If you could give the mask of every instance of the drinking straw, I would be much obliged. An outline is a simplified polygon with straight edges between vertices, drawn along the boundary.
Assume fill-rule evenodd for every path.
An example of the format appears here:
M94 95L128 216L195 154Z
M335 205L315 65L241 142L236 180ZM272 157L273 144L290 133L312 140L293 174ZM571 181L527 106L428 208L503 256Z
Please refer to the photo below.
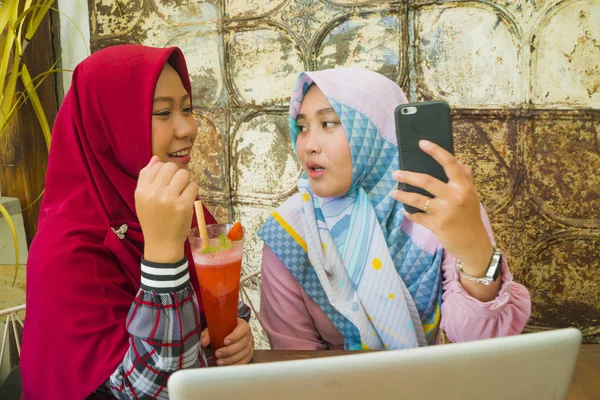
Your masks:
M204 239L208 239L208 235L204 215L203 209L203 205L201 200L195 200L194 204L199 232L200 238ZM203 247L207 244L207 240L203 240Z

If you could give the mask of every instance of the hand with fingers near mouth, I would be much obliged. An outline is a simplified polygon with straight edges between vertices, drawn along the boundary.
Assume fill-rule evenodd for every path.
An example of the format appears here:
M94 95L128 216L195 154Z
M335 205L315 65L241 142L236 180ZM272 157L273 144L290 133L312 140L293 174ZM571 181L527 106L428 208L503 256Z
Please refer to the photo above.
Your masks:
M407 218L429 229L439 240L443 248L461 261L464 270L472 275L481 276L485 273L494 249L482 219L480 201L475 185L471 168L462 164L450 153L441 147L431 142L423 140L419 142L420 149L435 159L443 168L449 181L445 183L429 175L405 171L394 171L391 176L397 181L423 189L432 194L433 199L420 194L397 190L391 191L391 196L399 202L421 209L426 212L411 214L403 211Z
M144 237L144 258L149 261L165 263L174 263L180 261L184 256L184 245L188 235L193 215L193 204L198 192L198 186L192 181L190 172L171 162L163 163L158 156L153 156L147 166L140 171L138 182L135 191L135 207Z

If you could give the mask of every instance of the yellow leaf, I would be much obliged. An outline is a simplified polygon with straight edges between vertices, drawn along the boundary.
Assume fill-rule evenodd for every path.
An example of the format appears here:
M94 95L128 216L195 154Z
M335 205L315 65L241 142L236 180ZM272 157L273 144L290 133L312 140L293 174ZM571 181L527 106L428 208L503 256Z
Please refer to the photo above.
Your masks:
M7 75L8 74L9 64L11 54L15 40L14 32L10 29L7 33L2 54L2 59L0 62L0 82L4 83Z
M15 93L15 102L8 115L5 121L9 121L12 117L18 110L21 106L29 100L29 97L26 92L19 91ZM32 83L34 84L34 88L37 92L37 89L44 81L48 76L58 73L68 72L72 72L72 70L64 69L59 69L53 68L37 75L37 76L32 79ZM4 127L0 127L0 137L4 132ZM58 59L57 61L54 66L58 63Z
M47 148L49 149L50 145L51 132L45 113L38 96L36 90L35 86L33 85L32 80L26 65L23 63L21 74L21 78L28 96L28 99L31 103L38 119L38 121L42 129L42 132L46 141Z
M34 6L37 10L37 12L32 18L26 32L25 39L29 41L33 37L48 11L51 9L51 6L54 2L54 0L45 0L42 4L38 6Z
M17 42L20 46L22 38L23 26L25 19L24 17L26 13L27 13L31 6L32 0L26 0L26 1L21 12L21 16L22 16L21 20L19 24L18 35L17 34L18 39Z
M11 232L13 239L14 248L15 252L15 271L13 283L13 287L15 285L19 266L19 251L18 238L14 224L7 210L2 203L0 205L0 212L6 221Z
M8 81L6 85L2 94L2 98L0 102L0 132L3 132L9 116L14 101L14 97L16 86L18 74L19 58L15 56Z
M5 80L8 73L9 64L10 56L11 51L14 40L14 35L10 35L12 34L8 32L4 39L5 39L0 45L0 52L1 56L0 63L0 79L1 85L4 85ZM2 94L0 91L0 102L2 99ZM9 44L9 38L12 41Z
M41 192L36 199L27 206L24 208L23 208L22 212L24 212L30 208L38 202L42 197L45 192L45 188L44 190L43 188Z
M12 19L18 11L18 0L6 0L0 7L0 32L3 32L7 25L10 19Z
M7 11L12 11L13 15L7 16L7 20L1 32L4 32L4 27L6 27L5 39L3 45L2 57L0 61L0 85L4 85L7 74L8 73L10 57L15 43L15 39L14 24L18 10L16 9ZM1 111L6 111L1 115L5 117L8 113L3 107ZM5 103L4 96L0 100L0 102ZM0 118L0 126L4 125L2 120ZM13 61L18 60L16 56ZM11 96L14 94L14 88ZM4 7L2 9L4 12ZM6 89L3 89L4 92Z
M89 44L84 35L83 32L74 20L70 17L66 13L61 11L56 8L50 6L49 10L51 10L55 12L60 14L60 15L68 20L69 20L72 25L78 32L86 48L86 55L90 56L90 53Z

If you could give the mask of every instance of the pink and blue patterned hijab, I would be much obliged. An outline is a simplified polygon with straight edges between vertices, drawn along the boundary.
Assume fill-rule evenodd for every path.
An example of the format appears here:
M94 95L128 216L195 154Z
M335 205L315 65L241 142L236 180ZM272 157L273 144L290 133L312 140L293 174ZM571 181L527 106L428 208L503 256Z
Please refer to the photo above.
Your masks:
M392 171L400 169L395 130L394 111L397 106L407 102L405 94L394 82L375 72L353 68L345 68L301 73L291 97L290 114L290 134L294 148L298 134L296 119L305 94L311 85L316 84L328 99L342 123L350 145L353 168L352 186L346 195L333 198L320 198L313 193L307 175L303 173L298 183L299 192L276 210L259 231L259 235L290 271L305 291L320 307L344 336L346 349L394 349L416 347L435 342L440 320L442 247L422 244L431 241L432 234L423 228L412 230L413 223L403 217L403 206L388 195L398 184L391 177Z

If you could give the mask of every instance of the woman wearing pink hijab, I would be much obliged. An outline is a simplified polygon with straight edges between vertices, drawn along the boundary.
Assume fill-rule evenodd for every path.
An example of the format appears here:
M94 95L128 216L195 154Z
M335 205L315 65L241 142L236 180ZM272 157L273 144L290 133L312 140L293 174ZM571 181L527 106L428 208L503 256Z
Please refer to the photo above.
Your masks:
M531 301L527 289L513 280L506 256L496 247L488 217L480 203L471 172L449 153L431 142L421 141L420 148L443 166L449 179L447 184L429 176L400 170L394 115L395 107L408 101L402 90L394 82L375 72L354 67L301 73L292 94L290 108L290 138L304 172L298 183L299 192L275 210L258 233L265 242L262 265L261 320L273 348L286 350L363 349L402 349L438 343L443 339L442 330L452 343L521 333L531 314ZM396 190L399 181L427 190L434 198ZM423 213L407 214L403 204L422 209Z
M187 238L193 219L193 204L198 188L190 179L188 164L197 129L192 113L191 88L183 53L177 48L160 49L134 45L123 45L101 50L85 60L74 71L72 84L55 122L46 181L46 191L41 208L38 231L32 243L27 268L27 307L21 361L23 397L27 399L140 398L168 398L166 383L171 373L179 369L202 366L202 347L209 345L197 280ZM246 320L240 318L237 327L216 355L218 365L247 363L253 355L253 339ZM239 317L249 318L248 308L241 303ZM206 223L215 223L214 218L204 209Z

